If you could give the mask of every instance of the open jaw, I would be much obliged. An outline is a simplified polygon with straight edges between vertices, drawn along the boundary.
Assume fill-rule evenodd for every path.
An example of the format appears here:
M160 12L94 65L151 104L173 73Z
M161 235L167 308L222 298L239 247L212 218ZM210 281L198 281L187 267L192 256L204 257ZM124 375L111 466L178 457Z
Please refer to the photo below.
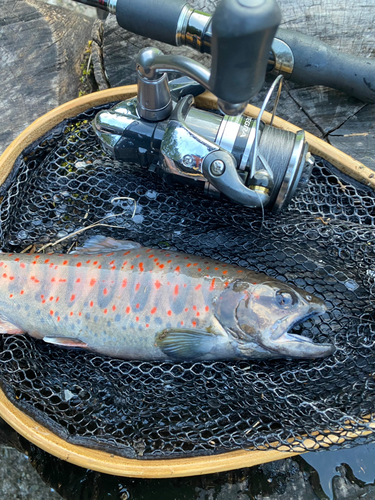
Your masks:
M307 312L303 317L299 316L295 318L285 317L278 321L274 326L272 334L262 339L262 345L282 357L305 358L309 359L325 357L331 354L335 351L335 347L331 344L319 344L315 343L309 338L298 334L290 333L293 328L298 325L303 323L309 319L325 312L326 311L321 309Z

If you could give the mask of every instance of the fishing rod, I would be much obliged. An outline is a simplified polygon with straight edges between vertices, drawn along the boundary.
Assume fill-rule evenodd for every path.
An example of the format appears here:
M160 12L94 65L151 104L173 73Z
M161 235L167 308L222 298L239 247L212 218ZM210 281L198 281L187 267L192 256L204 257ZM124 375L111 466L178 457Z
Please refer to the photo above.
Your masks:
M267 73L281 74L287 79L298 84L321 85L344 92L366 102L375 103L375 60L342 53L313 37L285 29L279 28L273 40L267 63ZM202 53L210 54L212 50L212 15L195 9L183 0L75 0L76 2L95 7L116 15L118 24L123 28L136 34L177 46L188 46ZM259 48L258 44L253 45L256 33L250 44L246 43L246 51L249 51L249 59ZM223 24L238 29L235 25L233 12L228 12L231 17L223 20ZM254 12L254 25L256 25L257 12ZM238 4L246 5L250 3L244 0ZM234 54L229 47L228 52ZM257 5L263 4L258 0Z
M115 13L120 26L132 32L174 45L187 45L212 56L211 70L190 58L178 55L166 55L156 48L148 47L139 52L136 63L138 87L137 97L127 100L97 114L92 124L104 150L118 160L137 163L169 180L175 180L196 187L210 197L224 197L244 206L266 208L275 212L283 210L299 190L305 188L315 162L308 151L304 130L294 133L277 129L262 122L261 118L274 90L279 87L273 113L274 117L284 75L279 74L266 96L256 120L242 114L248 102L263 86L267 67L273 64L276 70L293 76L295 69L287 50L280 47L281 40L275 37L281 18L281 12L275 0L221 0L212 16L195 10L182 0L78 0L83 3ZM193 107L194 97L209 89L218 99L218 106L222 114L216 114ZM168 71L182 73L182 78L168 81ZM275 54L272 64L270 53Z

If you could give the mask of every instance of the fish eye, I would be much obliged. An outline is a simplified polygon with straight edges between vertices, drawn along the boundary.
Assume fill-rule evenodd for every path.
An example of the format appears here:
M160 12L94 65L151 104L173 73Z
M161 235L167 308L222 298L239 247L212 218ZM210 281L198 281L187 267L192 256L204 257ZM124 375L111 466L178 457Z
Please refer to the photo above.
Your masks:
M296 296L290 292L286 291L279 290L276 294L276 299L280 307L287 307L293 305L297 300Z

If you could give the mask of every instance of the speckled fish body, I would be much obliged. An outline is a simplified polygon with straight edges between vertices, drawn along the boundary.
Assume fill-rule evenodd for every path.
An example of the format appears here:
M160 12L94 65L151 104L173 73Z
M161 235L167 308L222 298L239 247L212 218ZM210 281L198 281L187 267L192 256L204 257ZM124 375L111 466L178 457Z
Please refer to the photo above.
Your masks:
M322 357L334 352L331 344L317 344L304 337L287 333L292 326L311 316L325 311L324 303L303 291L242 268L201 257L157 249L141 247L131 242L117 242L108 238L94 237L78 253L66 255L50 254L0 254L0 309L2 333L26 333L51 343L85 348L110 356L133 360L273 358L288 357Z

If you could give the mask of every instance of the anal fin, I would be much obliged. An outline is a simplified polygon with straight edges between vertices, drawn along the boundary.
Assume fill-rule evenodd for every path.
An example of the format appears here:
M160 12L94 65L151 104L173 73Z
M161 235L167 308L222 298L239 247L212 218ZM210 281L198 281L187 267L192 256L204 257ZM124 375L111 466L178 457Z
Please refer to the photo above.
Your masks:
M4 319L0 318L0 333L13 334L13 335L17 334L21 334L25 333L25 331L20 329L20 328L8 321Z
M217 339L216 335L207 332L190 330L171 330L168 329L164 330L156 336L156 345L168 356L173 359L182 361L183 360L189 361L203 357L211 351L215 347Z
M62 337L58 337L46 336L42 338L45 342L63 347L80 348L89 348L88 344L87 344L76 338Z

